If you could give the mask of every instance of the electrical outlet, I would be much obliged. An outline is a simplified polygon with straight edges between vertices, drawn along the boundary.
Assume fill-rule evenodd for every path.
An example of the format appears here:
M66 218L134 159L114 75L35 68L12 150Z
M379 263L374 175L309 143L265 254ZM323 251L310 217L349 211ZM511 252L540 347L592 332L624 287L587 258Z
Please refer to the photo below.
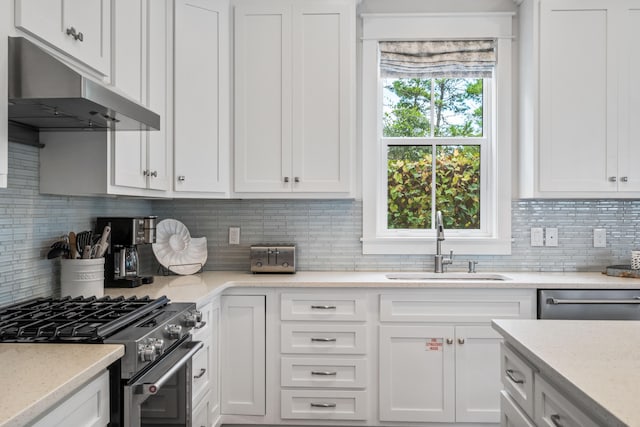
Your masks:
M531 246L544 246L544 235L543 228L531 228Z
M557 247L558 245L558 228L546 228L545 231L545 246L552 247Z
M239 245L240 241L240 227L230 227L229 230L229 244L232 245Z
M606 229L594 229L593 232L593 247L598 248L605 248L607 244L606 243Z

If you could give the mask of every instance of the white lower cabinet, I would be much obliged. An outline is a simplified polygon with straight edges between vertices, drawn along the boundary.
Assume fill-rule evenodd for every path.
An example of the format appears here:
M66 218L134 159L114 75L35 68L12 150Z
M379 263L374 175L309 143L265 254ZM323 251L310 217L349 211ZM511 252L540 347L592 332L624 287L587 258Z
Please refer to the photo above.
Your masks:
M380 295L379 364L379 419L384 422L397 422L496 423L500 422L500 391L502 387L500 372L500 347L502 339L489 325L490 318L534 318L535 291L509 290L433 289L420 292L401 292Z
M221 300L222 332L221 346L224 350L222 354L221 367L221 382L222 386L221 403L222 414L264 416L265 410L265 295L222 295Z
M535 427L535 426L525 413L515 402L508 393L502 390L500 394L501 404L501 427Z
M219 299L197 306L202 315L202 320L192 329L193 340L203 342L204 346L192 359L192 418L194 427L209 427L217 425L219 418L219 353L220 349L219 342L219 328L220 306Z
M54 409L32 424L33 427L65 427L69 426L84 427L103 427L108 425L110 417L109 408L110 397L109 394L109 373L105 371L82 387L57 405Z
M593 421L561 392L544 380L537 372L534 376L534 398L535 406L534 412L536 425L539 427L555 427L559 426L566 427L598 427L597 423Z

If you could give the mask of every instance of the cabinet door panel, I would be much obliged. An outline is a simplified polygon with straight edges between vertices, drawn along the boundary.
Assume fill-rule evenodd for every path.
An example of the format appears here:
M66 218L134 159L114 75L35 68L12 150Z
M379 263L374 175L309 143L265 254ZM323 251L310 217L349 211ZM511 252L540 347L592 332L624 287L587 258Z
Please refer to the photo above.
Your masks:
M293 191L322 192L349 191L350 142L348 132L351 118L350 97L350 57L353 53L351 48L349 28L349 7L345 4L341 7L323 2L297 2L294 7L293 48L293 126L293 175L300 180L293 185Z
M18 0L16 3L15 26L20 29L32 34L47 43L59 49L97 71L104 76L109 76L110 53L110 1L106 0ZM73 27L77 33L82 33L82 40L77 40L65 32Z
M622 28L624 29L624 36L620 43L625 46L623 50L624 54L620 55L620 116L620 141L618 161L620 166L619 175L620 181L618 187L619 191L626 192L640 192L640 168L638 168L637 161L640 157L640 137L638 133L637 120L640 115L640 87L636 80L640 73L640 50L637 45L637 40L640 40L640 2L635 2L634 7L628 6L624 12Z
M454 346L447 343L447 339L454 340L454 330L453 326L380 326L380 385L379 408L381 421L434 422L450 422L454 420Z
M228 176L227 162L229 138L228 108L228 44L228 5L222 0L177 0L175 4L175 98L174 102L175 130L174 149L175 181L174 190L178 192L223 192L227 190Z
M573 191L611 191L616 189L616 183L608 180L612 176L617 176L616 154L617 132L615 123L617 111L615 93L617 79L614 61L609 58L616 50L611 44L608 28L608 12L601 2L566 0L541 2L540 77L540 190L544 192Z
M456 422L477 422L498 423L500 419L500 402L499 393L502 388L500 369L501 336L489 326L456 326Z
M284 2L269 2L266 6L261 2L247 2L235 8L235 151L235 192L290 192L293 179L291 175L291 77L291 8Z
M139 103L146 104L145 78L146 68L146 26L147 20L142 18L146 15L145 1L139 0L114 0L113 6L114 30L114 62L112 82L118 90ZM113 185L141 188L146 188L146 177L144 173L147 165L147 158L146 134L138 131L119 131L110 133L114 141L113 160Z
M226 414L249 415L265 415L265 296L222 296L221 317L225 320L223 324L222 348L223 354L221 376L224 391L222 405L222 413Z

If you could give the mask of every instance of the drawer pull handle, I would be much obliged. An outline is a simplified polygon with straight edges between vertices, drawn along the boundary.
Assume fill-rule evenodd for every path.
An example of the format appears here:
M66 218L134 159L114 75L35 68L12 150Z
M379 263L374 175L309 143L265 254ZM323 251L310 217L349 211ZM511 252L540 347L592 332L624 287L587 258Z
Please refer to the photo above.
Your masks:
M311 375L324 376L336 376L337 374L337 372L333 371L311 371Z
M311 305L311 309L331 310L334 310L338 307L331 305Z
M563 427L561 423L560 422L560 415L556 414L552 414L550 417L551 422L552 422L555 427Z
M337 340L336 338L318 337L312 337L311 340L313 342L336 342Z
M198 379L202 377L203 377L206 372L206 368L202 368L201 367L200 372L198 375L194 375L194 379Z
M509 379L513 382L517 384L524 384L525 382L525 380L516 378L514 374L516 372L515 371L511 369L507 369L506 371L505 369L505 373Z
M311 408L312 407L321 408L335 408L337 404L333 403L310 403Z

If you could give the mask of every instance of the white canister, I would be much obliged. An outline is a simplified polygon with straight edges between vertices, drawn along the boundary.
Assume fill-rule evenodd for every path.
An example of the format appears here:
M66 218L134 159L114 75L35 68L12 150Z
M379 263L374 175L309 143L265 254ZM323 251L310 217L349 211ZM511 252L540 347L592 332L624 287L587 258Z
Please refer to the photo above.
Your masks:
M638 270L640 270L640 250L632 250L631 253L631 269Z
M74 297L81 296L88 297L92 296L101 297L104 295L104 269L105 257L91 259L61 259L61 297L69 296Z

